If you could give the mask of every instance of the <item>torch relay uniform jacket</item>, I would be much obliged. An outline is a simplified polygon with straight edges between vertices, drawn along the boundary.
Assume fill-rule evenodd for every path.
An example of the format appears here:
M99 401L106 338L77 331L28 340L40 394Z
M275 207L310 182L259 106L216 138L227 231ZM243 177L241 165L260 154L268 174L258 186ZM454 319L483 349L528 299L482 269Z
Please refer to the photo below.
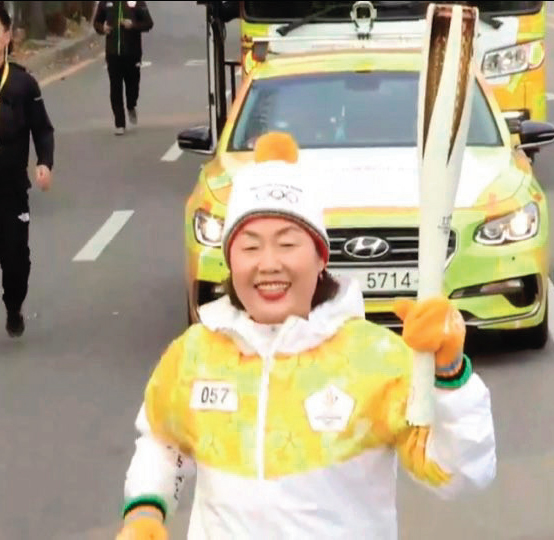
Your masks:
M125 512L142 503L154 504L167 514L174 512L183 480L196 470L196 486L188 536L192 540L259 539L354 539L392 540L397 538L396 497L397 458L413 478L446 499L465 489L486 487L496 474L495 444L489 391L466 359L460 388L435 388L436 411L431 428L409 427L405 416L413 353L400 336L365 320L361 293L356 283L342 281L338 296L314 309L307 320L292 316L278 326L258 325L243 312L233 307L226 296L201 308L201 323L192 326L166 350L149 381L136 425L140 433L125 483Z

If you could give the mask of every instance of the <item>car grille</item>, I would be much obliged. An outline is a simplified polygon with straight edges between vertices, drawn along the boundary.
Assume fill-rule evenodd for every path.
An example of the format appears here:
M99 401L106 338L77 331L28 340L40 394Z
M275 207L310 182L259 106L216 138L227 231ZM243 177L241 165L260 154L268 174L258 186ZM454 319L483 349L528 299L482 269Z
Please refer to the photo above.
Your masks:
M403 324L400 318L395 314L391 312L365 312L365 319L369 321L379 325L388 327L393 330L397 332L401 332ZM473 318L473 317L469 312L461 310L461 314L463 318L466 322Z
M402 322L394 313L386 312L366 312L365 319L376 324L389 327L390 328L402 328Z
M386 266L417 267L418 261L419 228L335 228L327 230L330 241L330 266L343 267L362 268ZM344 249L345 245L349 240L363 236L377 237L384 240L390 245L390 250L384 256L374 259L356 259L348 255ZM456 237L455 232L451 230L447 250L447 260L451 259L456 247Z

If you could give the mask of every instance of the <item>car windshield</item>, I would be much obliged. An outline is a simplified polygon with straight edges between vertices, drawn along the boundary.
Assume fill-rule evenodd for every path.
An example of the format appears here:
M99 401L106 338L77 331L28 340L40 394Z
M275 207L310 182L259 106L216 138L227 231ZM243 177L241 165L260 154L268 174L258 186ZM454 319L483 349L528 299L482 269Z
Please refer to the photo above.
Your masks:
M350 72L282 77L253 81L242 108L229 144L229 150L242 151L251 150L256 140L261 134L274 130L291 132L302 148L381 147L415 146L417 142L417 103L419 74L415 72L372 71L368 72ZM493 115L478 84L474 96L467 145L474 146L499 146L503 144Z

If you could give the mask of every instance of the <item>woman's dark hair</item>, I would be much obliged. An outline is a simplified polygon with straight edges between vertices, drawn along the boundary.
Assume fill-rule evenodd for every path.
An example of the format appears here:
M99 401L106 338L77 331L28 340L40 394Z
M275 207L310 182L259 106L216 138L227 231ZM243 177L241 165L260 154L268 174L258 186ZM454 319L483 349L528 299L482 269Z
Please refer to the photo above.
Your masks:
M12 22L11 18L9 14L5 8L0 8L0 23L6 32L11 29ZM13 40L10 40L7 51L9 55L13 50Z
M11 18L9 14L5 8L0 8L0 23L3 27L5 31L8 31L11 27L11 22L12 24Z
M326 269L323 271L318 279L312 300L311 307L312 310L325 302L334 298L339 290L339 284ZM224 283L223 283L226 294L229 296L231 304L238 309L245 311L245 309L237 294L232 282L231 276L230 275Z

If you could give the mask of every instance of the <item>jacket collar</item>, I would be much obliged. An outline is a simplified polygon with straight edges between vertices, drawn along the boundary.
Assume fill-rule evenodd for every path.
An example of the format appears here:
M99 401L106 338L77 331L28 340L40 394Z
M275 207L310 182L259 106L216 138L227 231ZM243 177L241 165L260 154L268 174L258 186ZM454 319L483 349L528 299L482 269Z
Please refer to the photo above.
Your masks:
M291 316L281 325L266 325L257 323L250 318L247 313L232 306L227 295L215 301L200 307L199 312L201 322L212 331L222 332L232 338L244 354L257 354L263 357L272 357L275 353L294 354L316 347L334 335L347 320L354 318L363 318L365 312L363 298L358 283L354 280L339 278L339 290L335 298L320 305L312 311L307 319Z

